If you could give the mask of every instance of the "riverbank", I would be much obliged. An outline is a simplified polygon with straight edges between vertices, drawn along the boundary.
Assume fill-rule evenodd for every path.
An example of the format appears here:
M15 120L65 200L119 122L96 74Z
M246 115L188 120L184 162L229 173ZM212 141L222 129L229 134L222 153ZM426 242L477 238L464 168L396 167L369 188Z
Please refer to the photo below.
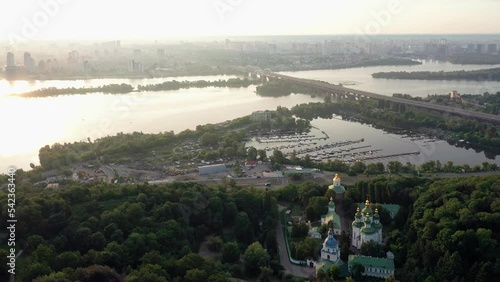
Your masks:
M444 71L436 72L421 71L415 72L408 72L404 71L400 72L381 72L373 73L372 76L374 78L397 79L414 80L472 80L481 81L485 80L496 81L500 81L500 68L494 68L490 69L486 69L471 71L460 71L442 72Z

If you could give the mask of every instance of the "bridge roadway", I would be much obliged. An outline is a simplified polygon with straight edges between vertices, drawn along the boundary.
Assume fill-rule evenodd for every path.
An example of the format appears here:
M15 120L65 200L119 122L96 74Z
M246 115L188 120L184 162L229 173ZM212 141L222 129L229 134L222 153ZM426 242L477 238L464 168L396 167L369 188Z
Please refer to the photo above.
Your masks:
M275 73L265 74L263 75L272 79L278 79L286 81L290 81L301 85L310 86L321 89L327 92L342 94L352 95L371 98L379 100L385 100L396 103L409 105L414 107L446 113L452 115L475 119L491 123L495 125L500 125L500 116L478 112L474 112L456 108L440 105L394 97L344 87L330 84L325 82L294 77Z

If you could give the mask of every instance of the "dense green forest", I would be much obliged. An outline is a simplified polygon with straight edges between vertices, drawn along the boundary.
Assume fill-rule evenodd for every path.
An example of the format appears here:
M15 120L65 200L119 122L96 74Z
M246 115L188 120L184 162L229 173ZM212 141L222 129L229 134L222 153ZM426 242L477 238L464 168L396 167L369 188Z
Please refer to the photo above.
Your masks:
M53 282L60 281L228 281L228 277L266 281L273 276L286 281L299 281L285 274L279 260L276 241L276 229L278 217L277 202L303 206L309 220L318 220L320 215L325 213L328 199L335 196L327 187L310 181L299 184L290 184L272 191L238 187L234 182L224 181L217 185L209 186L193 183L175 183L164 185L142 185L80 184L67 182L59 190L42 190L20 180L16 195L21 205L17 206L17 242L24 252L17 262L17 280L22 281ZM392 223L386 211L379 207L387 238L384 246L368 245L361 249L363 254L381 256L389 249L395 254L396 278L401 281L493 281L500 273L499 241L500 237L500 176L436 179L413 177L383 177L357 182L348 188L341 205L349 218L354 216L356 204L369 197L373 203L391 203L400 205L401 209ZM306 239L292 242L293 253L300 258L314 256L319 246L312 241ZM303 225L293 225L292 237L303 238L306 230ZM339 239L344 259L348 253L349 236L344 235ZM0 248L0 257L3 267L2 276L6 273L6 251ZM7 195L1 192L0 201L6 203ZM208 250L211 256L202 255ZM7 209L1 209L4 217Z
M400 72L382 72L372 73L372 78L401 79L429 80L475 80L482 81L487 80L500 81L500 68L493 68L491 69L486 69L470 71L454 71L446 72L442 71L438 72L421 71L415 72L408 72L404 71Z
M348 187L344 201L344 208L348 210L353 218L357 202L362 202L367 196L375 203L392 203L399 204L401 208L387 234L388 239L383 247L384 251L391 250L395 255L396 279L404 281L494 281L500 274L500 248L498 243L500 236L500 176L495 176L481 177L455 178L436 180L418 178L382 177L367 181L359 181L352 187Z
M91 185L69 184L58 190L45 190L33 189L26 185L18 185L16 197L21 204L17 206L17 243L24 251L17 263L16 281L90 281L146 281L229 281L228 277L246 278L253 277L266 281L266 276L281 272L276 246L277 207L275 198L267 190L244 190L229 184L212 187L191 183L175 183L162 186L138 185L111 185L103 184ZM205 239L208 248L218 255L214 258L203 257L197 253ZM6 279L6 251L1 248L2 279ZM7 202L7 194L0 193L1 202ZM6 209L1 209L5 218ZM5 221L1 226L5 231Z
M420 189L419 194L412 207L412 212L403 231L393 231L389 244L396 243L400 240L407 246L399 255L404 260L403 271L399 274L403 281L469 281L493 281L500 276L500 248L498 243L500 236L500 176L478 177L448 179L435 182L425 189Z

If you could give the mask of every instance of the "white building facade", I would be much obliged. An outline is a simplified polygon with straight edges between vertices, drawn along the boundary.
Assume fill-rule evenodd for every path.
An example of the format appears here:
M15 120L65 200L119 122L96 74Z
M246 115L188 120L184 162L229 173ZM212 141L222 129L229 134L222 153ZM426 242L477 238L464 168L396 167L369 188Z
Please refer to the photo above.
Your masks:
M380 217L376 208L374 213L370 206L369 200L367 200L364 208L360 211L359 206L355 215L355 219L352 224L352 245L358 249L361 249L362 244L366 242L373 241L378 244L382 244L382 225L380 222Z

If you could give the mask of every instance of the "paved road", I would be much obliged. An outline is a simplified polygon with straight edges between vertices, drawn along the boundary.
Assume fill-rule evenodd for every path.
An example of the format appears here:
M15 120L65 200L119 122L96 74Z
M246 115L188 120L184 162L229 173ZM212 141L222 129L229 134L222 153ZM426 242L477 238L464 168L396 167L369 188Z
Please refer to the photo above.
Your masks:
M115 178L115 174L113 169L106 165L100 164L100 167L101 169L104 173L106 175L107 183L111 183L114 178Z
M283 266L287 272L291 273L292 275L300 277L307 278L311 277L315 275L315 269L308 267L303 267L292 264L289 260L287 251L286 247L286 243L284 239L284 235L281 220L279 219L276 227L277 231L277 238L278 248L280 256L280 261ZM286 207L278 205L278 208L280 212L286 208Z

